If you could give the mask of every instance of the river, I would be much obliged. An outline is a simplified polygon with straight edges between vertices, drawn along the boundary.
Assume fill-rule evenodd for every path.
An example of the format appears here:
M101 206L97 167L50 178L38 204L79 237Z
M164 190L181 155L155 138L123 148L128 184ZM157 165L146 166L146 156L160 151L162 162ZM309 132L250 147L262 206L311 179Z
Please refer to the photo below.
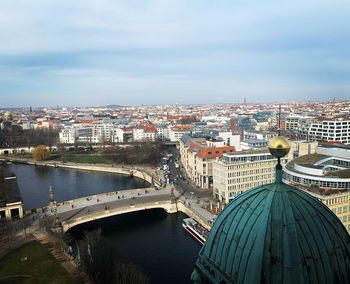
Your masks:
M187 216L181 213L168 214L162 209L147 210L103 219L77 226L70 230L70 235L77 239L81 238L83 232L87 230L93 230L99 227L102 229L102 233L113 253L115 260L131 261L140 267L153 283L191 283L190 276L201 245L188 234L181 226L181 220ZM148 184L140 180L113 174L73 170L69 169L42 167L17 164L12 164L11 167L17 176L17 180L21 193L25 209L35 208L47 205L49 201L48 187L52 186L55 200L58 202L94 194L99 193L125 189L147 187Z

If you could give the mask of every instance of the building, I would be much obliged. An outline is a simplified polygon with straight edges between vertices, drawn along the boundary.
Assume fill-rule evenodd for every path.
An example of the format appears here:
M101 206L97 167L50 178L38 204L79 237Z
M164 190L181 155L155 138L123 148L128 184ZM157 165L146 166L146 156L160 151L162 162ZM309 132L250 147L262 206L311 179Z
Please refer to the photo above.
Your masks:
M290 161L298 157L306 155L315 153L318 145L318 142L316 141L296 140L292 141L289 141L290 145L290 150L288 154L288 161Z
M180 155L181 163L185 170L188 176L198 187L205 188L211 188L213 184L213 172L212 165L213 161L220 157L226 153L231 153L235 152L235 148L232 146L226 146L225 141L209 140L211 141L206 140L203 138L194 138L188 135L183 135L180 141Z
M231 131L220 130L216 129L212 129L204 128L204 130L201 135L204 137L206 137L211 138L216 140L220 140L220 139L225 142L225 146L231 146L235 147L236 151L239 151L240 149L240 135L234 134L233 135Z
M23 218L23 205L20 193L17 182L16 176L8 170L6 165L0 165L0 219L4 218L8 219Z
M60 143L64 144L85 143L100 143L101 141L101 137L94 135L94 132L92 127L79 127L81 128L73 127L69 127L62 129L59 133L59 137Z
M215 198L226 204L240 194L251 188L262 185L272 183L275 179L275 167L277 159L271 155L267 148L262 150L258 150L245 152L228 153L224 154L221 160L213 161L213 194ZM283 165L287 162L287 157L281 160Z
M158 137L158 130L152 125L144 125L146 126L141 125L134 128L133 129L133 140L136 141L140 141L144 140L155 141Z
M158 134L158 138L161 140L165 140L170 139L169 133L169 129L167 125L155 125L155 127L157 130Z
M345 144L350 144L350 120L325 120L318 122L306 122L300 123L298 130L298 136L300 139L304 139L321 142L337 142Z
M264 147L267 147L268 141L269 140L261 139L246 139L241 141L241 149L244 150L252 150Z
M350 233L350 146L338 145L334 145L321 145L316 148L316 153L300 157L288 162L283 173L283 182L292 185L309 193L317 198L334 212L342 222Z
M183 125L181 126L177 126L169 127L169 137L170 141L175 142L176 142L180 141L181 137L185 134L189 134L190 130L194 127L193 126L187 125Z
M293 116L288 116L285 120L285 130L290 130L297 129L299 127L299 123L301 119L301 117Z
M127 142L129 142L133 140L133 131L134 127L132 125L131 127L127 127L119 128L115 129L115 135L117 139L117 141L122 143Z

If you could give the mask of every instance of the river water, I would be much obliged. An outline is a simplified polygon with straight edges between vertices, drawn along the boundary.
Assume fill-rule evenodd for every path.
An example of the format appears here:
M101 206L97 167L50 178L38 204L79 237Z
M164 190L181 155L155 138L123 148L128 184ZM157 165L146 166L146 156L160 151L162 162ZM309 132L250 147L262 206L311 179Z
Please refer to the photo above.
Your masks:
M190 276L201 245L188 234L181 226L182 219L188 217L182 213L168 214L161 208L111 217L83 224L72 228L68 233L76 239L81 238L83 231L102 228L102 233L111 249L116 260L130 261L139 266L150 279L152 283L191 283ZM58 168L41 167L17 164L12 164L11 167L17 176L17 180L21 193L25 209L41 207L47 205L49 201L48 187L52 186L55 200L59 202L89 195L117 190L146 187L149 185L140 180L113 174L82 171Z
M11 167L17 176L17 180L23 201L24 210L46 206L49 204L49 186L52 186L55 201L60 202L104 192L109 192L123 189L144 188L149 186L149 184L140 179L109 173L98 173L87 171L48 167L19 164L12 164Z

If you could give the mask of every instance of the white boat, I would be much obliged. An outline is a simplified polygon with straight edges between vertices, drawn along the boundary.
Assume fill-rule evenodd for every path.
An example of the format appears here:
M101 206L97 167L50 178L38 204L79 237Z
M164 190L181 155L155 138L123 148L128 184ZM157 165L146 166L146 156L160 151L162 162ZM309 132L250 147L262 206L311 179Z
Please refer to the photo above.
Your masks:
M198 241L202 244L205 242L209 233L210 232L192 218L187 218L182 220L182 225L186 231L187 231Z

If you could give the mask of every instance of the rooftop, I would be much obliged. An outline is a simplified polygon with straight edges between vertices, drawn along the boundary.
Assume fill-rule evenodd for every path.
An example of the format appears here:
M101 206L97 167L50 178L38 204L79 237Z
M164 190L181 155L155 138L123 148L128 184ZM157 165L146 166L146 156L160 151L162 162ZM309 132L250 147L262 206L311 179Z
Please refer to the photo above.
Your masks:
M334 172L328 172L326 175L326 176L331 177L346 178L350 178L350 169L344 169L346 170L342 170Z
M267 153L265 154L270 154L269 150L268 149L264 147L263 149L254 150L248 151L243 151L230 153L226 153L226 155L249 155L258 154L262 154Z
M302 156L295 159L289 162L286 166L287 169L293 171L295 171L294 166L295 162L297 164L313 164L327 157L329 157L328 156L320 154L310 154L308 155Z
M315 198L302 191L282 183L275 183L254 188L245 192L234 199L228 204L217 218L202 249L200 250L196 265L204 276L213 283L347 283L350 258L349 246L350 242L349 235L339 219L324 205Z

